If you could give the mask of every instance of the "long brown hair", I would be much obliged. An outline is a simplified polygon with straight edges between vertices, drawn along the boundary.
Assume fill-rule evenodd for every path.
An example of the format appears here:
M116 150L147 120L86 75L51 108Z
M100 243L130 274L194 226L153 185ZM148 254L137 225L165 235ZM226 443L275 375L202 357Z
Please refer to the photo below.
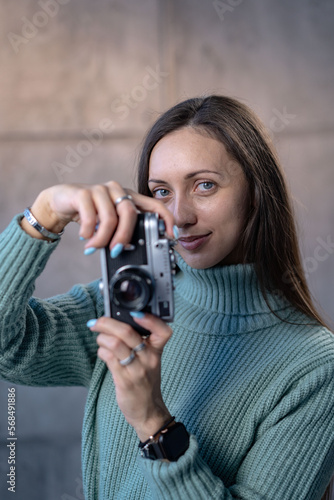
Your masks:
M313 304L302 266L292 205L281 165L270 137L263 124L251 109L242 103L229 97L213 95L206 97L189 99L178 104L162 114L149 131L143 144L138 171L138 189L141 194L151 196L148 186L149 163L152 150L156 143L167 134L184 127L192 127L208 134L223 143L231 159L235 161L241 166L248 181L251 201L251 207L242 237L241 245L244 263L253 263L264 296L267 301L267 291L281 294L298 309L317 322L326 326Z

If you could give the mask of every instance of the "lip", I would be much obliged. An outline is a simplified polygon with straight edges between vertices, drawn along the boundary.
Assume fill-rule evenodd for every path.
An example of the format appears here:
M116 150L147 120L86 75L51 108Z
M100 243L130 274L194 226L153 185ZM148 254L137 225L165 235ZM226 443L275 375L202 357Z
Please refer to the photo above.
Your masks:
M195 235L186 237L182 237L182 236L178 238L178 243L185 249L190 251L191 250L195 250L205 243L209 238L211 235L211 233L209 233L205 235Z

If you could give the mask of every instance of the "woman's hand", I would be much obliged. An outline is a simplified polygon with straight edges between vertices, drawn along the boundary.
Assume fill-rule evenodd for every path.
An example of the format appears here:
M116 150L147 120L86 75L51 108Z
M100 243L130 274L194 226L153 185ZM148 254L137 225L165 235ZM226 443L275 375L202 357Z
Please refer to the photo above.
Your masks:
M103 317L88 323L92 331L100 332L97 338L97 342L99 346L98 355L107 365L112 374L115 386L117 403L129 424L134 427L140 440L145 441L161 427L171 416L163 402L160 385L161 381L161 358L163 349L171 336L172 332L171 328L160 319L150 314L145 314L144 318L134 318L137 323L151 332L150 338L144 339L129 325L107 317ZM130 356L133 349L145 342L145 347L136 352L134 360L126 366L122 366L119 362Z
M110 242L110 249L117 244L125 245L129 243L136 223L137 210L157 212L165 221L167 234L173 239L173 217L163 204L157 200L139 194L127 189L122 188L117 182L112 181L105 184L95 185L69 184L57 185L42 191L31 207L31 211L40 224L52 232L59 233L69 222L74 221L80 224L80 230L79 235L86 240L85 248L102 248ZM29 224L24 218L22 224L23 229L33 236L42 237ZM124 200L115 206L116 200L128 194L132 196L133 200Z

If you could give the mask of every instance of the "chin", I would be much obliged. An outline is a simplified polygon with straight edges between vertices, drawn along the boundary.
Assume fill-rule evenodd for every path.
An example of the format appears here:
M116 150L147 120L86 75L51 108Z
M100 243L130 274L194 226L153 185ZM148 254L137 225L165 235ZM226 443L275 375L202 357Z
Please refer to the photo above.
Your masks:
M182 258L191 268L196 269L206 269L211 268L217 266L224 265L224 261L222 261L219 259L210 259L206 256L196 255L184 255L183 253L179 252L178 251L179 254Z
M240 263L244 263L244 260L240 254L235 248L228 253L215 256L209 256L210 252L207 251L201 255L200 251L198 254L194 253L192 254L176 250L177 252L189 266L195 269L206 269L216 267L221 267L233 265L236 265Z

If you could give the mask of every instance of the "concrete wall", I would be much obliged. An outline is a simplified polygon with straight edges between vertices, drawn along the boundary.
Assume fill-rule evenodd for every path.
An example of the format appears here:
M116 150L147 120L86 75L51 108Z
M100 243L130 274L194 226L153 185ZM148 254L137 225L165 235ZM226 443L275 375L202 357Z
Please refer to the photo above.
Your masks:
M193 0L118 0L16 0L12 2L0 0L1 43L0 48L0 231L10 219L32 202L41 189L59 182L103 182L113 178L128 186L134 186L135 160L143 133L162 110L180 100L194 95L218 92L239 98L253 107L270 129L286 169L289 182L295 196L305 266L312 290L330 321L334 322L332 285L334 277L334 219L333 200L334 170L333 65L334 34L333 25L334 3L329 0L228 0L224 2ZM19 387L17 391L18 478L16 499L55 500L82 497L80 485L80 432L86 390L79 388L40 389ZM43 297L67 290L74 282L86 282L100 276L98 256L84 257L77 226L67 228L60 246L37 284L36 294ZM7 452L5 448L7 388L13 385L0 382L0 497L6 499Z

